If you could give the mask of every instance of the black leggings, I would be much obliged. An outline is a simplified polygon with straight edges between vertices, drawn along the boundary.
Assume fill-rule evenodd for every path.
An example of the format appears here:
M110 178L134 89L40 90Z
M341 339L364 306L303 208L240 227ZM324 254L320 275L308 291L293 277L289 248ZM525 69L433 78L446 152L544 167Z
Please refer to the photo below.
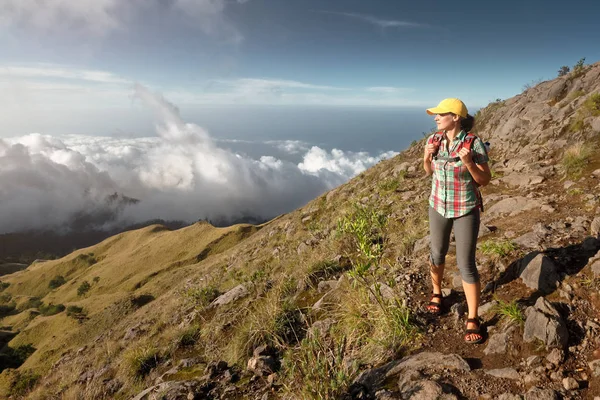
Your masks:
M480 223L480 211L477 207L467 214L457 218L445 218L431 207L429 207L430 241L430 260L435 266L445 264L445 257L448 251L451 231L454 225L454 231L456 242L456 258L458 267L463 281L470 284L479 282L479 275L476 266L475 256L476 250L476 246Z

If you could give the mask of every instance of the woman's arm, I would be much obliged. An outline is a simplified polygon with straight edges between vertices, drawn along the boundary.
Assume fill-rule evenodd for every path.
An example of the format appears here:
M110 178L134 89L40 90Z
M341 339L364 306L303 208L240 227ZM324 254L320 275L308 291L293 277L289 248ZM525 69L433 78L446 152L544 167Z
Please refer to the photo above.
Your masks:
M437 147L436 145L432 144L427 144L425 147L423 162L423 167L427 175L428 176L432 175L433 172L432 165L433 154L435 154Z
M491 172L487 162L479 164L476 164L473 160L471 153L468 149L463 148L457 153L463 163L467 168L469 172L475 181L479 186L485 186L490 182L491 178Z

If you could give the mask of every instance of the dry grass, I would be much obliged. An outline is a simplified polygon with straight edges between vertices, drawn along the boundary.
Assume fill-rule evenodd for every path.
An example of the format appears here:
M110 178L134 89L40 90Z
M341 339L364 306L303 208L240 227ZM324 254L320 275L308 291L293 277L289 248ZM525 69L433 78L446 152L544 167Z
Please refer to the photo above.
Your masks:
M568 178L577 178L581 176L589 161L591 154L590 147L582 143L578 143L566 149L562 158L561 163Z

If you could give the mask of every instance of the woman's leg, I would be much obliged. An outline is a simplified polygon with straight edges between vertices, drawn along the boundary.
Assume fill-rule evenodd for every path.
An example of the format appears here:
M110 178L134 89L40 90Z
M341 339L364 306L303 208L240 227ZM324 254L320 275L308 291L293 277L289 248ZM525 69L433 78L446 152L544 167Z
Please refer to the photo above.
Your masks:
M448 251L453 220L445 218L432 208L429 208L430 242L430 271L433 289L433 293L441 295L442 283L443 276L445 265L445 257ZM441 297L433 297L432 302L437 303L441 303Z
M457 263L462 277L464 290L467 301L469 319L478 317L478 309L480 301L480 294L481 288L479 276L476 266L475 258L477 238L479 230L480 220L480 213L478 207L466 215L455 219L454 224L454 230L456 241L456 249ZM467 329L475 329L478 327L473 323L467 323ZM474 335L469 335L472 337L467 340L473 341L479 339Z

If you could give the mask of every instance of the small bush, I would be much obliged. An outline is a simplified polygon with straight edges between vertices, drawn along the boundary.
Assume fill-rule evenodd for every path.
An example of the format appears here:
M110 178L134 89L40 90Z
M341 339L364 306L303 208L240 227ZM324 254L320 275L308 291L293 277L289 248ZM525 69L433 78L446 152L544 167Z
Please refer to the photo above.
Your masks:
M142 295L135 296L130 299L132 305L137 308L141 307L149 303L155 299L154 295L148 294L140 294Z
M82 284L78 287L77 292L78 296L83 296L90 290L91 286L89 282L85 281L81 283Z
M57 314L64 311L66 307L62 304L56 304L51 303L47 305L46 305L42 303L39 308L40 314L44 316L49 316Z
M283 364L284 372L292 383L295 396L301 392L301 398L322 399L337 399L347 390L358 371L357 362L350 362L346 357L346 338L344 337L335 342L323 340L316 336L302 340L299 348L290 350L285 355Z
M178 347L186 347L193 346L197 343L200 338L201 334L201 330L199 325L193 324L184 330L178 337L177 342Z
M564 154L561 162L566 174L569 177L576 178L582 175L584 169L588 163L591 155L591 151L588 147L581 143L572 146L567 149Z
M13 396L22 396L26 394L35 387L41 376L31 371L23 371L25 372L16 371L16 375L10 386L10 394Z
M513 242L509 240L503 240L499 241L493 240L489 240L481 243L481 253L489 255L495 255L500 257L504 257L510 254L514 251L517 250L517 246Z
M10 283L6 282L0 281L0 292L4 291L4 290L10 286Z
M57 275L50 281L48 287L51 289L55 289L61 286L66 283L66 282L65 278L61 275Z
M217 287L212 285L207 285L209 286L198 288L200 287L195 287L187 289L183 294L195 307L199 308L203 308L207 306L221 294Z
M572 78L576 78L584 74L585 70L585 57L579 60L573 67L571 76Z
M28 357L37 350L30 344L24 344L26 345L21 345L14 348L8 346L4 348L0 355L0 371L1 371L7 368L18 368L25 362Z
M387 179L378 185L381 190L387 192L392 192L397 190L400 185L400 181L397 179ZM406 174L406 173L407 172L403 171L402 178L403 180Z
M20 311L25 310L33 308L35 308L39 309L42 305L43 303L39 297L32 297L20 307Z
M127 374L135 379L142 379L154 368L158 365L159 359L159 351L153 346L143 346L129 351L125 356L125 364Z
M583 107L586 113L590 115L595 117L600 116L600 93L595 93L591 95L583 102Z
M94 283L98 283L100 281L100 277L99 276L95 276L93 279L93 280Z
M558 77L566 76L570 72L570 68L567 66L561 66L559 70L558 71Z
M498 305L495 306L494 311L498 314L503 318L520 325L524 323L525 319L523 314L518 303L514 300L510 302L506 302L498 299Z
M83 307L75 306L76 305L71 305L67 307L66 312L67 316L71 317L78 320L84 319L86 317L86 313L84 311Z

